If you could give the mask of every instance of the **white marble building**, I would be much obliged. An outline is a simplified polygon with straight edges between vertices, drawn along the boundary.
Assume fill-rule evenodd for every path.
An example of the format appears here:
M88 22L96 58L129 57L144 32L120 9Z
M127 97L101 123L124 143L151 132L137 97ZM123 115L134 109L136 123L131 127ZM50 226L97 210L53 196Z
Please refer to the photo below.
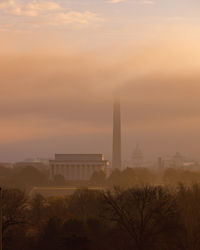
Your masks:
M65 179L71 181L88 180L90 179L94 172L103 171L107 174L109 166L109 161L105 160L104 159L104 155L102 154L55 154L55 158L54 160L50 160L50 178L52 179L57 175L63 175Z

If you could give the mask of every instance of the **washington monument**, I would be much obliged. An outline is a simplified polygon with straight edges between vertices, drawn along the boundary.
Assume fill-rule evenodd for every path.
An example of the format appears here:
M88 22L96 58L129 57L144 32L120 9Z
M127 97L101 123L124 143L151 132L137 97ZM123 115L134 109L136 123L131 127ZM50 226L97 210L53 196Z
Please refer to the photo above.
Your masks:
M121 126L120 107L120 98L118 90L117 92L116 90L114 96L113 115L113 143L112 162L112 169L121 169Z

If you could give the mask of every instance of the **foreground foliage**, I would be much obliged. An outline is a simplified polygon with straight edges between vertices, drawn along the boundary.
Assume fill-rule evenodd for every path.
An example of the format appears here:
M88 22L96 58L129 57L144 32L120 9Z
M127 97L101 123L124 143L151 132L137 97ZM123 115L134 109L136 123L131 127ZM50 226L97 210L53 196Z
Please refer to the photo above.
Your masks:
M4 250L44 250L62 250L66 249L79 250L102 250L123 249L148 250L155 250L200 249L200 239L199 235L200 227L200 186L196 185L189 187L181 185L176 189L169 189L165 187L145 186L146 187L123 189L119 188L115 188L109 191L90 191L86 189L76 191L72 196L64 197L54 197L46 198L38 194L31 197L27 197L25 192L15 189L11 189L3 190L3 236Z

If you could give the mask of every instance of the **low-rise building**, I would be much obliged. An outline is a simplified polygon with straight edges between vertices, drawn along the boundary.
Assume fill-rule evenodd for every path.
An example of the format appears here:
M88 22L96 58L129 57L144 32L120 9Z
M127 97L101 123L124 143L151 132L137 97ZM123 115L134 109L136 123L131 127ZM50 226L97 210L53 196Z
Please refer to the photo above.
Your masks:
M60 175L64 176L65 180L72 181L76 181L89 180L93 174L95 172L102 171L106 173L104 174L107 174L109 166L109 162L108 160L104 160L104 155L102 154L55 154L55 158L54 160L50 160L49 165L50 163L50 178L53 180L56 175Z

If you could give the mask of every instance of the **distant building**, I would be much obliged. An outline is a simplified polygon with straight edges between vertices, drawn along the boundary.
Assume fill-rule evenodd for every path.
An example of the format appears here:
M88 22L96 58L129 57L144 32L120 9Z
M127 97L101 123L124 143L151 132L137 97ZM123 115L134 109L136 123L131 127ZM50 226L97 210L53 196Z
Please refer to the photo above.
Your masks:
M104 159L104 155L102 154L55 154L55 158L54 160L50 160L49 165L50 163L50 178L53 179L56 175L60 175L64 176L65 180L72 181L76 181L89 180L93 174L94 172L103 171L107 174L108 169L109 165L109 161L105 160Z
M174 167L182 167L184 164L184 158L179 152L175 152L177 153L173 156L172 160L173 158L173 163Z
M187 162L186 158L183 156L178 152L176 152L176 154L172 156L162 157L164 158L159 157L158 160L158 167L161 168L182 168L184 167L186 162Z
M49 163L49 159L47 158L41 158L35 157L37 158L28 158L23 161L26 162L33 162L42 163L46 165L50 164Z
M135 150L134 151L132 155L132 166L135 167L142 167L143 165L144 157L142 151L139 146L139 144L136 144Z

